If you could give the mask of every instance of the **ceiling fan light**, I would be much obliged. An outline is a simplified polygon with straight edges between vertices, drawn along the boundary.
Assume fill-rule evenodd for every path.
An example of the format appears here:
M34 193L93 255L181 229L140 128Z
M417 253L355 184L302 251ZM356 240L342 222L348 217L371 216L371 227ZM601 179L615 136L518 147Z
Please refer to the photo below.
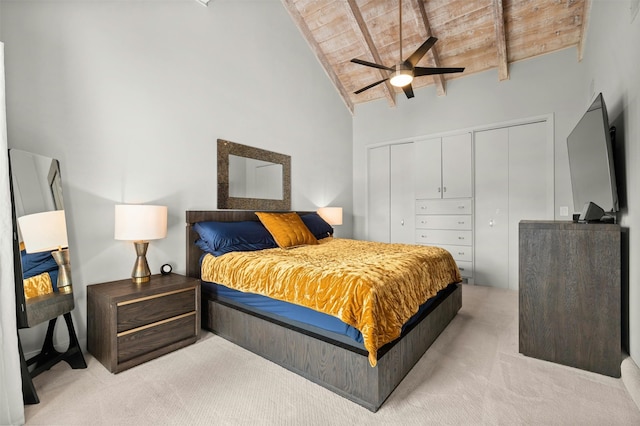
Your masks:
M390 80L391 85L398 87L403 87L411 83L413 79L412 71L408 70L396 70Z

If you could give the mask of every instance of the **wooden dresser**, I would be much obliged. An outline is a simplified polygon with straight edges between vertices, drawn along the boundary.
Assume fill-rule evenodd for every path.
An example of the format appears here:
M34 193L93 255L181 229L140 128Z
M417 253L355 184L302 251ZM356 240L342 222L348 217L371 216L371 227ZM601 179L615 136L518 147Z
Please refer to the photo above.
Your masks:
M193 343L198 339L200 331L200 280L173 273L166 275L152 275L150 283L134 284L130 279L91 285L87 286L87 347L89 352L114 374Z
M519 225L519 349L521 354L615 377L620 377L622 356L621 338L621 229L619 225L598 223L594 224L548 221L522 221Z

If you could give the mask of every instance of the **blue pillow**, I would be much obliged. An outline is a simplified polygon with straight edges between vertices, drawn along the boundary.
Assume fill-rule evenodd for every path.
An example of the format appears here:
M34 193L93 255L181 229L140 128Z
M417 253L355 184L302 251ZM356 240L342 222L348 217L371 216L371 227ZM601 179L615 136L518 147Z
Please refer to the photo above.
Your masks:
M320 216L316 212L310 213L300 216L303 222L315 237L319 240L330 236L334 234L334 229Z
M200 249L208 253L218 256L233 251L252 251L277 247L275 240L263 225L258 221L224 222L208 221L210 222L200 222L194 224L194 229L198 234L200 238L195 243Z

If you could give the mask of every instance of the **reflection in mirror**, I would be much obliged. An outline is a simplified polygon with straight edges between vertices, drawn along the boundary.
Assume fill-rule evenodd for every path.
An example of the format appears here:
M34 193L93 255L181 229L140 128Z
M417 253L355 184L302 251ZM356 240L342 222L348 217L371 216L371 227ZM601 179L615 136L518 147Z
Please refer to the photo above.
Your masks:
M218 183L218 209L277 210L290 210L291 198L291 161L290 156L260 149L219 139L217 147Z
M229 196L235 197L279 200L283 200L282 175L282 164L277 164L270 162L233 155L229 155Z
M16 274L21 276L21 287L16 280L16 292L23 291L24 299L17 294L18 302L25 300L29 326L50 318L55 313L29 312L29 304L40 302L53 294L65 293L70 294L72 290L66 227L59 162L51 158L11 148L9 152L14 211L18 224L17 228L20 256L19 268L16 268ZM66 298L64 310L69 311L73 308L73 297Z

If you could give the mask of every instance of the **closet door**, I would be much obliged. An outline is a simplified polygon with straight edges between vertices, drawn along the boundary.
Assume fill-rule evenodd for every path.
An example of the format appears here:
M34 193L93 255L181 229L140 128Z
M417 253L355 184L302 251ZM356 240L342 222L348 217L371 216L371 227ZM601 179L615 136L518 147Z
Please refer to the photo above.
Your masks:
M414 158L415 154L414 143L405 143L403 144L391 145L390 150L390 237L390 241L394 243L400 243L415 244L415 221Z
M470 198L472 194L472 142L470 132L465 134L443 137L442 140L442 185L443 187L442 198Z
M550 220L554 219L553 180L553 158L546 148L546 122L539 122L509 128L509 288L518 289L519 279L519 221L524 220Z
M475 139L475 283L503 288L518 289L518 264L519 260L518 225L521 220L553 220L553 143L547 136L547 122L539 122L486 131L476 132Z
M509 218L509 132L507 128L477 132L475 136L475 272L475 284L505 288L509 288L508 265L509 249L508 240Z
M367 206L367 215L368 239L372 241L385 242L390 242L390 148L388 145L368 150L367 181L368 181Z
M432 139L422 140L415 142L415 199L440 199L442 196L442 183L441 138L434 138Z

